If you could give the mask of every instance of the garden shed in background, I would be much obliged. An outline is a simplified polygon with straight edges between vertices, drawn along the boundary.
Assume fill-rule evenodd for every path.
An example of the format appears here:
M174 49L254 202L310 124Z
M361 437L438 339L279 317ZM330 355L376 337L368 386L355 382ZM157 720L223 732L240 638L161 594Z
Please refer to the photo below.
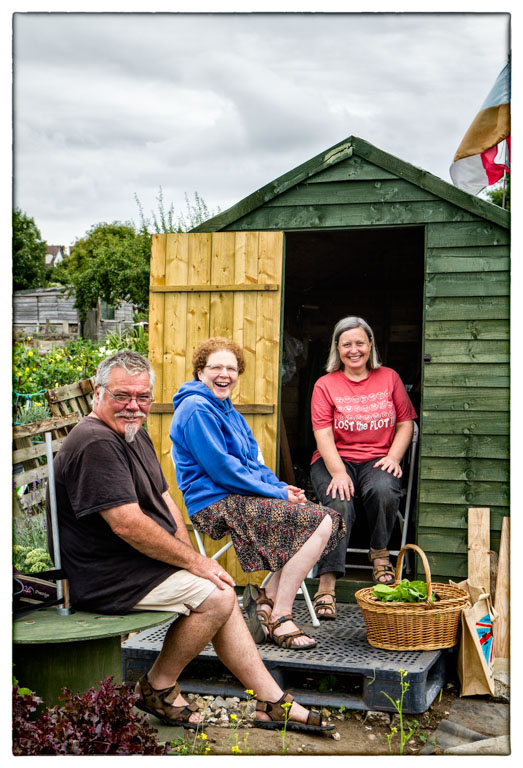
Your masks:
M434 580L462 579L467 574L467 510L471 507L491 507L491 548L498 549L502 517L509 514L509 212L471 195L353 136L273 181L187 234L154 235L151 268L150 323L150 357L158 378L149 426L170 487L176 487L170 456L169 428L173 394L191 375L191 356L196 346L211 335L230 335L246 350L247 368L233 398L251 425L268 464L278 470L281 448L300 478L307 473L313 446L309 402L315 380L323 373L333 326L342 316L360 315L373 326L382 361L399 372L419 413L420 445L414 521L410 536L428 555ZM227 553L227 566L239 584L247 581Z

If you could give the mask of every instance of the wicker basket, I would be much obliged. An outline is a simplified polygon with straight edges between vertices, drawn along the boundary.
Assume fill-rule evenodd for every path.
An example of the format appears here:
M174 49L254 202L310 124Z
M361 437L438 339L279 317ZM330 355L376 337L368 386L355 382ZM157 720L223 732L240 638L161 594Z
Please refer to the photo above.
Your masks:
M432 584L428 561L423 551L414 544L406 544L399 552L396 566L395 585L401 581L401 565L405 550L412 549L416 551L423 561L426 577L428 600L421 603L388 603L380 601L372 595L372 588L359 589L354 596L362 612L366 627L368 643L377 648L391 650L433 650L451 647L457 644L461 612L469 600L468 592L458 587L439 583ZM438 598L437 602L431 599L433 592Z

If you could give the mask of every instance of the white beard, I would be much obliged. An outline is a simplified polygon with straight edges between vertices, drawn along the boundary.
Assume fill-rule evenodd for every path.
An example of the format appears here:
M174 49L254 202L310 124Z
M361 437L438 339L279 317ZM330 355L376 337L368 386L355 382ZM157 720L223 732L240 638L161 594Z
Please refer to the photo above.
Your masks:
M140 428L140 424L129 423L125 423L125 441L129 443L133 442L136 435Z

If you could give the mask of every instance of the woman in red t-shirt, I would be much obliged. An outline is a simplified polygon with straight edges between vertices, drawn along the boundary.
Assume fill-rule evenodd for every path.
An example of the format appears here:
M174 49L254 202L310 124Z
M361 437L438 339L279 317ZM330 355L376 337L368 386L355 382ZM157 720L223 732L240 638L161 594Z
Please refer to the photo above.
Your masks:
M347 522L347 536L336 549L317 563L314 574L321 580L313 602L319 619L336 619L335 583L337 577L344 575L346 554L350 530L355 518L354 495L360 497L371 531L369 558L373 564L373 583L391 584L394 580L394 572L387 549L400 501L402 470L400 464L413 436L413 420L417 415L398 374L380 363L372 329L362 318L348 317L339 321L334 330L326 369L328 373L316 382L311 401L312 424L317 446L312 458L311 480L321 504L339 511Z

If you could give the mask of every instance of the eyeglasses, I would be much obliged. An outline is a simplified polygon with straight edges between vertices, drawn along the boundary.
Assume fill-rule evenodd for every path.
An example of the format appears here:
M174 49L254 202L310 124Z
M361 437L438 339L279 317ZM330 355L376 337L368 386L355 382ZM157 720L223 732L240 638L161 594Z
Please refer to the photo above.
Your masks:
M238 373L238 368L233 366L217 365L207 365L203 367L206 368L213 373L218 373L224 370L229 374L233 375Z
M152 395L139 395L136 397L121 393L119 394L114 394L106 387L102 388L120 405L128 405L132 400L136 400L137 404L141 406L149 406L154 399Z

